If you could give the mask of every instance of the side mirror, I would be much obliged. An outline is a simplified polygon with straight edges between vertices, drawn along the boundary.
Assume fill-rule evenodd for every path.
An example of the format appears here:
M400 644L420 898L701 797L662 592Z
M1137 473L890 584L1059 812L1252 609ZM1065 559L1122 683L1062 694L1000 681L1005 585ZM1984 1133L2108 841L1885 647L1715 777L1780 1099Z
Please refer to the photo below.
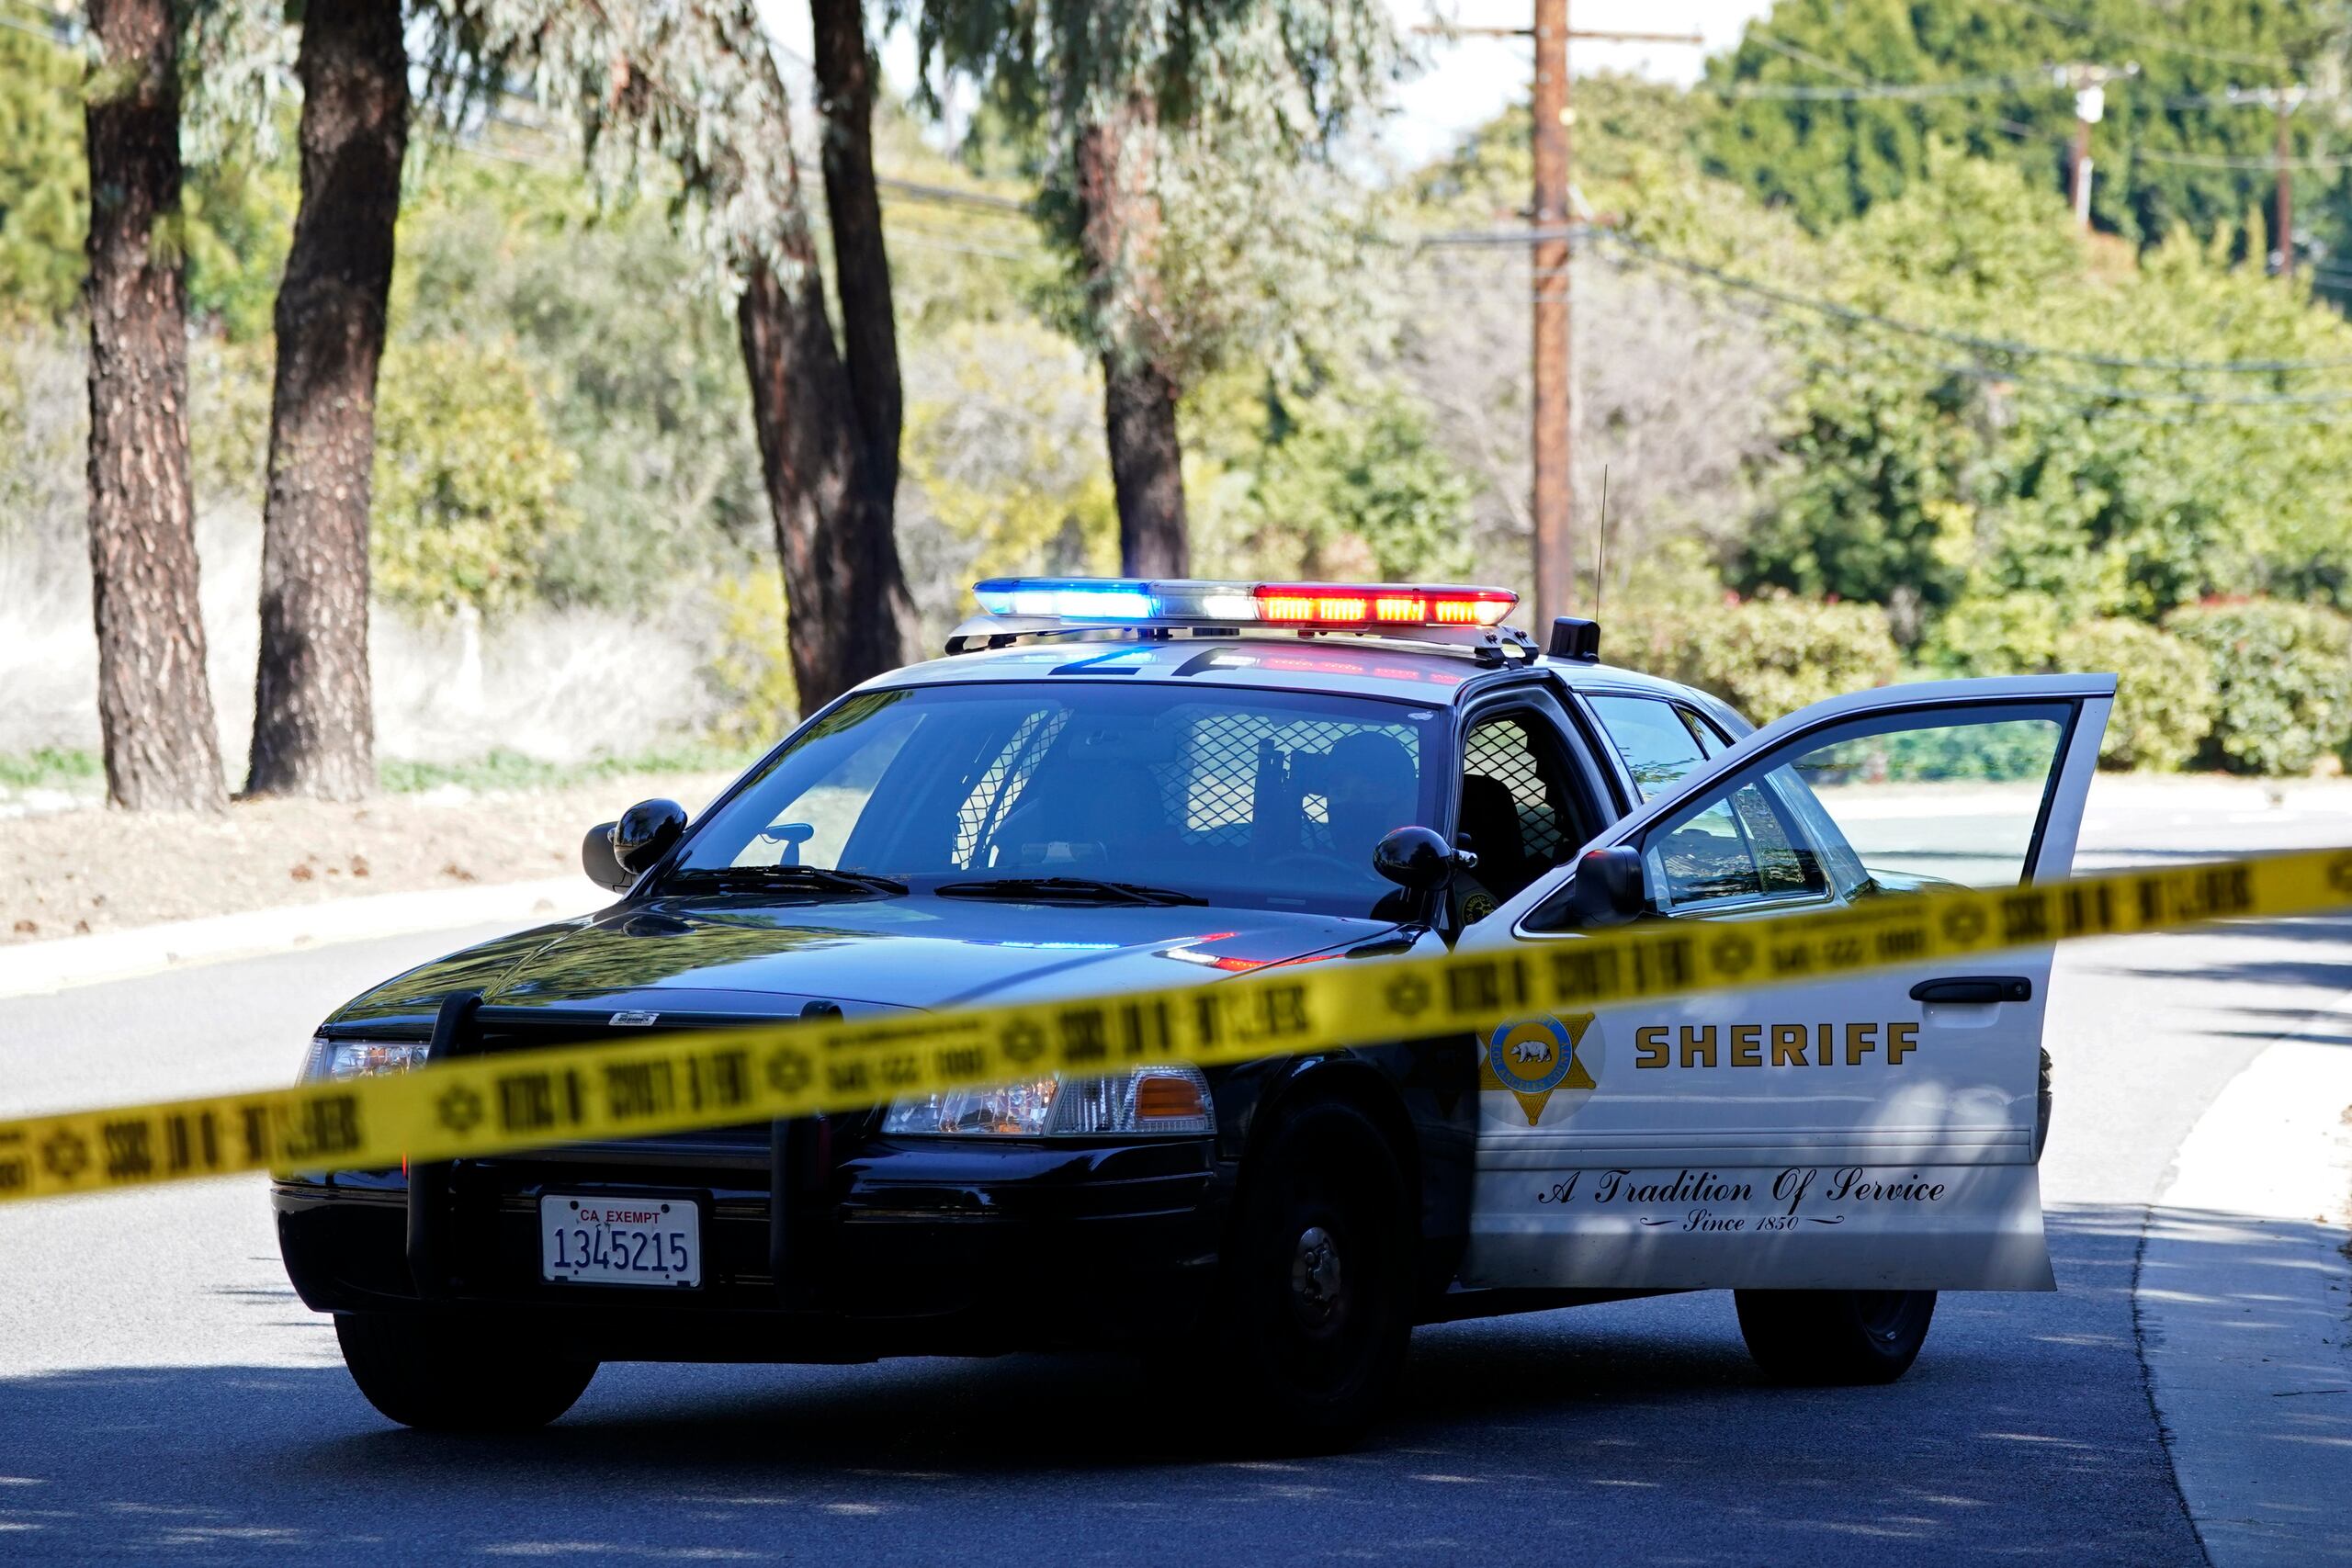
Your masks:
M1577 926L1605 926L1627 923L1650 910L1643 853L1634 847L1619 845L1590 851L1579 860L1569 895L1569 907Z
M669 799L653 799L638 803L626 810L611 829L611 844L614 856L620 868L633 878L653 865L682 837L688 818L683 807Z
M583 870L591 881L610 891L625 892L635 879L618 863L613 848L613 834L617 824L609 822L592 827L583 838L581 852Z
M1426 827L1409 826L1394 829L1379 840L1374 850L1374 866L1379 874L1400 886L1417 892L1427 892L1442 886L1457 867L1467 868L1477 863L1475 854L1453 849L1438 832Z

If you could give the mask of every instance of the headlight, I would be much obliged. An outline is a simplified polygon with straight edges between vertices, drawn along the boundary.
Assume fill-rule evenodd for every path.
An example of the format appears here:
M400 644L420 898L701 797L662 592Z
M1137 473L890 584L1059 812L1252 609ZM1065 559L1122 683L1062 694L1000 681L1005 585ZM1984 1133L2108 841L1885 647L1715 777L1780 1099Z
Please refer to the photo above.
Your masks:
M884 1117L885 1134L1054 1136L1204 1134L1215 1131L1214 1111L1205 1079L1197 1068L1182 1065L1141 1066L1121 1077L1063 1080L1052 1077L1012 1084L956 1089L893 1102Z
M300 1078L304 1081L324 1078L342 1079L406 1071L423 1065L429 1046L427 1042L367 1041L340 1041L321 1037L312 1041Z

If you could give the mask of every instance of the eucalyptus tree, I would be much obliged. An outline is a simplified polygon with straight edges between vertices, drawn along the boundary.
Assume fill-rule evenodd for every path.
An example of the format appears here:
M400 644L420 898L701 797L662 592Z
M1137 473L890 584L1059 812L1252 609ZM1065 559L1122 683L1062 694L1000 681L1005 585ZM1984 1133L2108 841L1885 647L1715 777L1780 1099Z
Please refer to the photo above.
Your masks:
M187 420L186 258L181 245L180 7L172 0L91 0L88 16L95 58L84 97L90 205L84 296L90 330L88 481L90 547L98 660L98 702L109 802L128 808L219 810L225 798L200 613Z
M346 799L366 795L374 785L372 688L368 653L371 483L375 446L375 403L410 117L409 67L401 0L315 0L300 8L300 201L275 310L276 348L260 595L260 636L247 792Z
M923 68L971 80L1012 125L1037 134L1047 152L1039 214L1069 261L1080 305L1075 324L1101 359L1104 379L1104 424L1119 517L1122 571L1143 576L1184 576L1191 569L1177 407L1194 372L1258 332L1289 330L1236 304L1237 298L1283 300L1295 288L1276 272L1314 279L1329 263L1331 235L1267 209L1269 197L1304 194L1300 175L1345 117L1373 96L1399 60L1386 6L1368 0L912 0ZM1237 236L1227 214L1272 219Z
M901 415L899 368L871 148L876 69L862 0L811 0L823 186L842 318L836 339L792 133L792 103L753 0L451 0L481 56L529 71L543 99L582 119L593 168L612 189L643 179L648 163L669 166L682 218L706 243L734 290L738 333L786 585L789 654L803 711L905 660L913 615L892 530Z

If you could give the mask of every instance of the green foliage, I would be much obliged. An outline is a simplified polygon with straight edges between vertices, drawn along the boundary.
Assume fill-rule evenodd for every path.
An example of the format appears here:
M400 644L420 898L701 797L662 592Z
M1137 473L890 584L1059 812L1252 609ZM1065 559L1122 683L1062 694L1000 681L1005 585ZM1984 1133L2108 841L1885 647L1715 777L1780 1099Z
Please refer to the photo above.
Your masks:
M780 570L772 563L741 578L719 582L714 591L719 613L718 645L705 673L721 705L711 728L715 744L758 748L775 740L788 728L799 706L786 637L786 603Z
M977 546L975 574L1115 572L1117 566L1117 523L1109 468L1101 444L1101 382L1098 368L1076 345L1035 322L1016 321L949 326L925 342L910 367L922 372L930 386L909 406L903 446L904 475L921 488L926 505L952 534Z
M2321 607L2264 599L2197 604L2177 610L2165 619L2165 628L2199 648L2210 658L2217 705L2209 752L2233 770L2272 775L2300 774L2352 741L2352 619Z
M2045 596L2066 621L2107 614L2147 619L2212 594L2337 595L2352 579L2352 468L2344 459L2344 427L2304 416L2342 384L2306 374L2212 376L2036 356L2012 365L1990 351L1791 316L1779 330L1808 362L1787 456L1735 570L1735 581L1888 604L1905 641L1916 641L1962 601L1980 605L2023 592ZM2276 360L2352 355L2352 333L2331 310L2187 243L2160 248L2116 276L2101 274L2071 232L2063 205L2002 165L1938 153L1932 179L1838 231L1804 288L1952 334L2013 340L2120 359Z
M453 157L415 180L402 213L393 314L396 344L462 338L526 366L551 434L572 464L561 498L578 524L556 534L537 558L533 592L553 602L645 605L675 576L739 571L747 555L764 548L768 517L733 322L716 296L708 268L650 200L600 211L582 179Z
M1034 148L1043 187L1034 210L1065 265L1062 289L1043 302L1050 318L1098 353L1146 355L1182 386L1250 357L1285 363L1312 357L1310 325L1349 324L1363 315L1363 203L1323 158L1330 138L1347 116L1376 98L1397 68L1397 45L1387 8L1370 0L1250 0L1207 7L1162 1L1114 6L1036 6L1008 0L919 0L912 12L925 107L936 107L943 78L976 84L991 135ZM1096 276L1080 246L1079 148L1091 127L1114 126L1119 180L1134 187L1123 205L1151 217L1128 223Z
M0 317L62 318L79 299L89 201L83 117L85 59L74 50L20 29L0 29ZM189 313L240 342L266 333L296 204L299 182L289 156L265 157L254 134L224 135L217 146L193 150L187 164L179 235L187 254Z
M1335 388L1298 400L1270 400L1263 442L1249 464L1248 512L1258 571L1267 575L1428 581L1456 578L1468 572L1464 523L1472 488L1436 445L1420 409L1393 389L1374 388L1354 398Z
M1953 604L1939 622L1928 641L1918 650L1921 664L1940 673L1957 676L1982 676L2040 672L2051 669L2065 622L2064 607L2052 595L2028 591L1967 597Z
M2226 243L2234 254L2260 259L2273 240L2264 230L2275 121L2261 108L2202 103L2234 87L2257 87L2305 79L2340 21L2329 0L2276 0L2152 6L2143 0L2075 0L2048 7L1998 0L1781 0L1732 52L1711 60L1702 91L1718 106L1701 136L1711 165L1820 231L1933 179L1933 146L1939 141L2018 171L2038 187L2057 190L2065 180L2075 107L2072 92L2050 78L2054 62L2133 63L2138 74L2105 88L2105 117L2095 131L2093 214L2099 227L2143 245L2165 239L2177 226ZM1840 88L1856 84L1951 84L1991 80L1995 89L1909 98L1848 99L1790 96L1724 98L1706 90ZM2298 154L2327 152L2324 117L2305 114L2290 130ZM2336 179L2330 206L2344 208L2346 186ZM2244 167L2215 166L2214 159L2243 159Z
M2068 604L2052 594L2025 590L2006 593L1970 594L1947 610L1917 653L1923 669L1939 675L1974 676L2041 673L2052 671L2118 673L2120 689L2102 746L2102 761L2110 766L2170 771L2189 761L2211 728L2214 703L2211 660L2202 650L2142 622L2113 617L2074 620Z
M82 749L41 747L24 753L0 754L0 788L18 790L67 788L103 780L103 764L99 754Z
M2101 762L2113 767L2171 771L2187 764L2211 730L2215 704L2211 658L2200 648L2140 622L2103 617L2068 627L2056 637L2052 656L2055 668L2074 672L2113 672L2119 676L2118 692L2102 745Z
M20 32L0 31L0 316L16 313L57 317L73 306L84 270L82 248L88 202L78 89L80 62L64 49Z
M372 563L379 597L419 610L502 612L529 598L543 552L574 525L575 515L561 497L573 471L571 459L553 439L527 369L510 350L448 340L406 346L388 356L378 409Z
M1773 594L1675 612L1657 612L1632 629L1630 649L1611 656L1629 665L1713 692L1758 724L1836 694L1888 683L1897 673L1898 655L1883 610L1876 605L1826 602Z

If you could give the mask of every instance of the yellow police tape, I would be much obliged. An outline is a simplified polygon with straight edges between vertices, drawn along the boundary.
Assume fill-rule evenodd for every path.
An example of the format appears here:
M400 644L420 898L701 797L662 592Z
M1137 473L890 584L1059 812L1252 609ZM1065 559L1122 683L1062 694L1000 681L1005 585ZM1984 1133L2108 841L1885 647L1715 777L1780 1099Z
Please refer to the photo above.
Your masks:
M1490 1029L1515 1015L1574 1011L1645 998L1825 977L2061 941L2172 929L2230 918L2290 916L2352 905L2352 849L2116 874L2032 887L1883 898L1838 911L1749 921L1659 922L1521 942L1505 951L1427 958L1298 961L1216 984L965 1010L647 1035L623 1043L462 1058L413 1072L256 1092L0 1122L0 1201L82 1193L259 1169L369 1168L852 1110L948 1087L1180 1062L1207 1065Z

